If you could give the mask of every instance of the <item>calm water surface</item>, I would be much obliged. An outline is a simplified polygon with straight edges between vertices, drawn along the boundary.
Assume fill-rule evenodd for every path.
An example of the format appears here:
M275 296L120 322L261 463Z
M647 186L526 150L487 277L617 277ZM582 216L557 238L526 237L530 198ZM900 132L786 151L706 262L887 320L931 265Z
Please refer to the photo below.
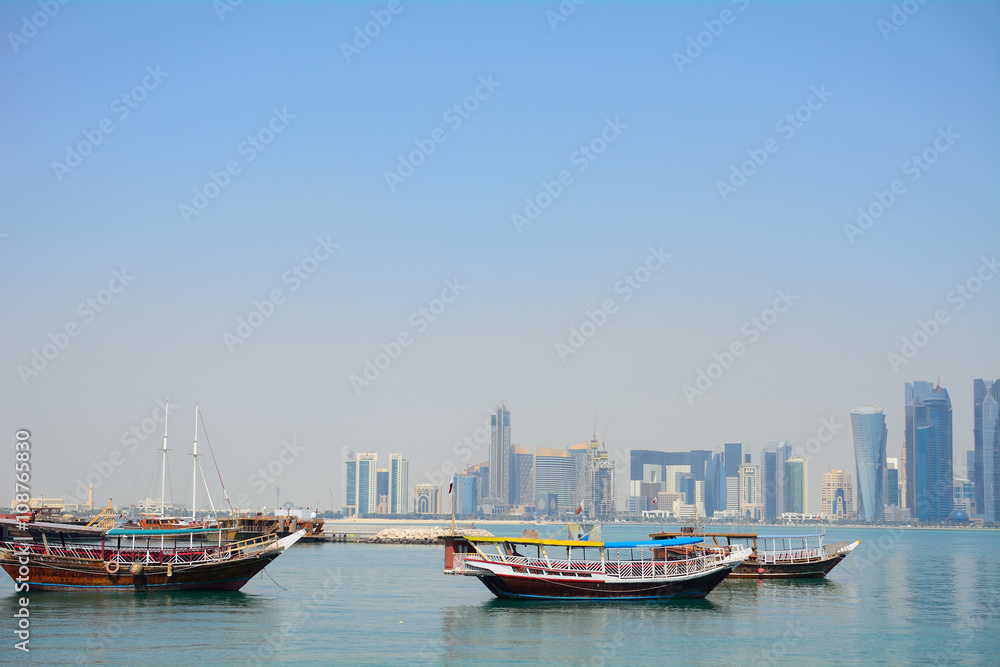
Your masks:
M31 654L14 651L12 614L16 606L12 580L0 581L0 605L5 627L1 661L56 665L260 664L264 663L382 665L437 664L745 664L1000 664L1000 532L854 529L828 529L827 542L861 538L862 545L824 581L725 581L703 601L653 602L510 602L496 600L475 578L442 576L443 547L334 544L296 545L238 593L98 594L30 594ZM604 539L635 539L647 536L650 527L617 525L604 527ZM520 535L520 526L484 526L499 535Z

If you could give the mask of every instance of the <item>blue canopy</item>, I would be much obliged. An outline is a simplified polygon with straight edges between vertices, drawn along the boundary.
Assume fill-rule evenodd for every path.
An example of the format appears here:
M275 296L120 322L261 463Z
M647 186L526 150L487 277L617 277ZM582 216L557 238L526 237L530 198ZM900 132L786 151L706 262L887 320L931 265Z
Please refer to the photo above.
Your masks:
M681 546L694 544L703 542L703 538L697 537L687 537L683 538L679 538L659 540L638 541L626 542L605 542L605 548L655 548L669 546Z

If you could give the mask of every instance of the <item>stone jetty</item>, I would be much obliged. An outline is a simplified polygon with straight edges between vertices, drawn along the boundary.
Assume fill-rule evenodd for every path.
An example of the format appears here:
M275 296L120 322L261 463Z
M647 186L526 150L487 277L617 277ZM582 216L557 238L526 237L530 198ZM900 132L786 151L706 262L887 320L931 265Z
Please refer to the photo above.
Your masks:
M387 528L363 541L378 544L444 544L444 537L452 534L451 527L406 527L404 528ZM482 537L493 537L492 533L486 530L471 528L457 528L455 532L459 534Z

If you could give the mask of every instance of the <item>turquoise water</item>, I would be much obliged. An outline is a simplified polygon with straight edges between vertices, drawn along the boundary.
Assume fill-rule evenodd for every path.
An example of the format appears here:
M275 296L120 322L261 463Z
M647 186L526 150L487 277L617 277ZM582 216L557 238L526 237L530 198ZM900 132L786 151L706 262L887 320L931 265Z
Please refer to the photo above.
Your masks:
M296 545L238 593L82 594L30 594L31 626L30 655L13 649L16 602L12 581L0 582L3 663L15 660L48 665L227 664L341 664L364 665L452 664L786 664L997 664L1000 653L1000 532L854 529L828 529L827 542L861 538L862 544L824 581L725 581L703 601L543 603L498 601L474 578L442 575L443 547L338 544ZM604 539L637 539L650 532L649 526L604 526ZM520 535L520 527L482 525L498 534Z

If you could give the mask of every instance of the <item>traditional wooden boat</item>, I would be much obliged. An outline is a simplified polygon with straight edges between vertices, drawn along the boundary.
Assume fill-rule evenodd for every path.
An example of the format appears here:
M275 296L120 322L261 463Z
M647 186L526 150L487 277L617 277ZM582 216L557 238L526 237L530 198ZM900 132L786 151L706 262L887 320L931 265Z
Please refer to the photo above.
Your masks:
M445 574L476 576L497 597L510 599L565 600L603 599L640 600L680 598L703 598L750 554L750 549L736 549L726 552L690 548L704 541L695 537L639 542L610 542L454 535L445 538Z
M725 553L733 550L750 548L753 553L728 576L739 578L823 578L859 545L860 541L823 544L825 534L791 535L762 535L755 533L702 532L695 533L688 530L677 532L663 532L650 535L656 540L669 540L696 535L712 542L704 548Z
M103 535L100 544L86 545L76 544L52 546L44 533L42 543L31 541L0 541L0 565L18 584L18 590L47 591L92 590L135 591L204 591L237 590L303 536L304 530L290 536L280 539L272 535L234 543L202 547L183 546L168 548L156 548L145 546L108 547Z

